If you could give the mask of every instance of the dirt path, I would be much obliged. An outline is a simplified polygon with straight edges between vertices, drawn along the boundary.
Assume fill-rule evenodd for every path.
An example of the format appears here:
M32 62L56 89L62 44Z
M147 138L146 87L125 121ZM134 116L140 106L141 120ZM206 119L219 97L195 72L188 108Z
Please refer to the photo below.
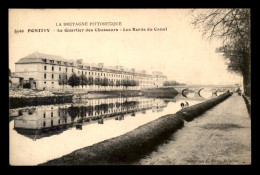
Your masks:
M217 164L219 165L224 164L232 165L239 164L251 164L251 121L243 98L235 94L215 107L203 114L202 116L197 118L190 122L185 122L185 126L174 134L167 142L159 146L158 149L134 164L149 165L194 165Z

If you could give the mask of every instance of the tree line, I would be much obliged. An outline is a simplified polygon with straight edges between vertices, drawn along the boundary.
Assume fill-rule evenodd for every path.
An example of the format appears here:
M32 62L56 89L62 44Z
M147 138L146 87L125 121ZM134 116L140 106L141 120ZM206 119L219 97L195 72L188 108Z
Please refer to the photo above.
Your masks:
M117 80L114 82L113 80L109 80L109 79L105 77L103 78L98 78L98 77L94 79L92 76L88 77L87 77L83 74L79 76L77 76L74 72L68 79L67 76L65 73L60 75L59 84L60 85L68 85L72 87L82 86L82 88L87 85L94 85L106 87L109 86L117 86L115 87L123 86L127 88L128 87L139 86L139 81L127 79Z
M181 85L186 85L184 83L180 83L176 81L172 80L173 81L165 81L163 84L163 86L168 86Z

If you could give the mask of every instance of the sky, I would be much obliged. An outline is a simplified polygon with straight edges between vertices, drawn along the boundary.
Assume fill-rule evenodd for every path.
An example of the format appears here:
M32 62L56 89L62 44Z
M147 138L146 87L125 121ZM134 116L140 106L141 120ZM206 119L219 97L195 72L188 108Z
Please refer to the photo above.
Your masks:
M44 9L11 9L9 12L9 68L15 73L15 64L19 59L37 51L42 53L62 56L67 59L83 59L84 62L93 63L103 63L108 66L121 65L127 68L134 68L138 70L146 70L147 74L153 71L162 71L167 76L168 80L174 80L182 83L191 84L202 84L223 85L241 83L241 77L227 71L227 67L221 54L215 52L216 47L221 46L219 41L209 41L203 39L199 28L195 28L190 24L191 20L189 13L189 9ZM113 28L124 29L143 28L145 29L150 28L154 31L128 31L108 32L64 32L66 28L69 29L86 29L105 28L109 29ZM65 22L121 22L122 26L57 26ZM28 32L28 29L50 29L50 32ZM155 31L154 28L167 28L167 31ZM24 33L15 33L14 29L23 29ZM57 32L58 29L62 29L62 32Z

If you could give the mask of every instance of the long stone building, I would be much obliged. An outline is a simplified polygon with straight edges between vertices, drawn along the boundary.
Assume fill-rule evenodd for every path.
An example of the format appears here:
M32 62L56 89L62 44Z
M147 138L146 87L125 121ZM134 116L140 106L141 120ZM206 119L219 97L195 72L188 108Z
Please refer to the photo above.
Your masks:
M143 71L137 71L134 69L125 69L121 66L105 67L103 63L100 63L96 65L84 63L82 59L72 60L67 60L59 56L50 55L36 52L22 58L17 62L15 64L15 74L18 76L23 78L23 83L30 83L30 87L33 89L46 90L71 89L70 85L61 85L58 80L65 76L67 80L74 73L78 76L84 74L87 78L92 77L95 81L96 77L102 79L106 77L109 81L113 81L113 86L109 86L105 87L94 85L88 85L81 87L75 87L78 88L82 88L88 90L104 90L123 89L126 87L120 86L116 86L116 82L119 81L121 82L126 79L131 80L135 80L139 82L138 86L129 87L129 89L140 89L157 87L161 87L168 78L160 72L153 72L152 74L148 74Z

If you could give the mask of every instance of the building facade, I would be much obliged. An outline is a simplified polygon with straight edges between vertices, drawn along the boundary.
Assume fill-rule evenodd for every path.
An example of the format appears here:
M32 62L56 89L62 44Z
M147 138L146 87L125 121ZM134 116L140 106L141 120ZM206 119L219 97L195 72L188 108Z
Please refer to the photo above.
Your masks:
M163 82L167 80L167 77L163 75L159 72L155 72L152 74L148 74L143 71L135 71L135 69L128 70L123 68L122 66L106 67L105 68L103 62L95 66L83 63L82 59L74 60L66 60L59 56L50 55L36 52L25 57L20 59L19 61L15 63L15 72L17 76L22 77L24 81L26 81L30 83L32 89L47 90L68 89L72 89L72 86L60 84L60 80L64 77L68 80L72 74L76 74L77 76L84 75L88 78L92 77L94 81L97 78L102 79L106 78L110 82L114 82L105 87L99 86L93 84L91 85L81 86L75 87L76 89L97 90L110 90L123 89L127 88L121 85L116 87L117 81L121 82L124 80L134 80L138 82L138 86L126 87L129 89L141 89L148 88L159 87L163 86Z

